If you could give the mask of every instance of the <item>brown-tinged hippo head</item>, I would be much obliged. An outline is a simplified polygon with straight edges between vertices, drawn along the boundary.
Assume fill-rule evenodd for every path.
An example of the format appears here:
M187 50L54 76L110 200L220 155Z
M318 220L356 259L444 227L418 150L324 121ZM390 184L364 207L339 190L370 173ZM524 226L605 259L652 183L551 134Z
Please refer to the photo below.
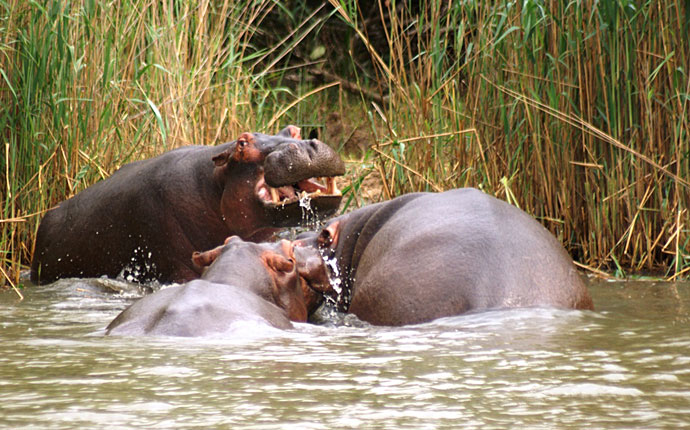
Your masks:
M235 235L226 239L224 244L209 251L193 253L192 259L195 265L206 268L201 278L210 282L225 284L235 282L239 278L245 279L244 285L251 285L256 294L286 310L290 319L294 321L306 321L308 314L314 311L322 301L322 293L328 293L331 287L325 265L318 251L314 248L298 247L292 242L285 240L274 243L259 243L245 242Z
M254 236L261 227L270 226L275 228L298 225L303 221L303 210L300 200L308 200L315 215L322 217L330 216L338 209L342 196L335 183L334 177L344 174L344 163L335 151L325 144L315 139L301 140L299 127L289 126L275 135L267 135L259 133L243 133L222 152L212 158L215 164L214 178L223 191L221 210L224 218L237 220L238 211L243 224L233 233L258 241L266 236Z

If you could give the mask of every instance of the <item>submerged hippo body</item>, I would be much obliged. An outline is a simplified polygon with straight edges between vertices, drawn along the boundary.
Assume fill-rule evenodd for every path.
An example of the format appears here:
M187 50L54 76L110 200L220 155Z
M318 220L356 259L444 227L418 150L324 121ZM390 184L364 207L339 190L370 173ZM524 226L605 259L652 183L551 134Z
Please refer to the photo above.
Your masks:
M194 250L212 248L231 235L238 235L245 239L257 241L268 237L276 228L300 224L302 216L297 194L309 193L313 210L321 216L337 211L341 196L334 184L332 176L344 174L344 166L338 155L323 143L315 140L300 140L299 129L290 125L276 135L243 133L236 141L213 147L194 146L175 149L152 159L134 162L124 166L108 178L86 189L48 212L39 226L31 269L31 280L36 283L46 283L65 277L123 276L130 280L143 281L180 282L198 278L201 269L192 264L189 257ZM315 176L328 177L324 186L310 179Z
M240 322L265 325L283 329L292 328L291 321L304 322L316 303L310 303L305 293L325 290L328 285L328 277L324 267L308 263L310 259L321 261L317 251L309 248L301 249L297 259L291 244L285 240L274 244L257 244L243 241L236 236L229 239L226 244L207 253L195 254L195 259L201 266L211 264L200 278L182 285L165 288L138 300L118 315L106 328L106 334L116 335L193 336L220 335L230 332L234 323Z
M318 242L325 254L335 258L344 293L339 298L339 307L372 324L385 325L413 324L481 309L547 306L563 308L592 309L592 301L569 256L555 237L526 213L513 206L474 189L459 189L441 193L418 193L405 195L387 202L371 205L334 219L319 235L302 241L308 243Z

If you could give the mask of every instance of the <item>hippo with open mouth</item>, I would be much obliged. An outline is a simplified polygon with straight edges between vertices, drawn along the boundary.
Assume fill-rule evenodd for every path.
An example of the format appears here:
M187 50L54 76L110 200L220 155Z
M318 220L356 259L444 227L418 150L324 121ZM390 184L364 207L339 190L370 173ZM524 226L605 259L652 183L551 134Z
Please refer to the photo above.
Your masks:
M256 242L268 239L281 227L300 225L303 217L299 199L309 197L312 211L319 217L331 215L338 209L342 196L333 178L344 173L344 164L336 152L318 140L302 140L298 127L288 126L277 134L243 133L235 141L216 146L191 146L178 148L151 159L128 163L108 178L91 186L47 212L38 229L31 271L31 280L36 283L48 283L65 277L121 277L134 281L185 282L199 277L202 269L190 261L189 256L197 249L210 249L222 243L226 237L234 235Z

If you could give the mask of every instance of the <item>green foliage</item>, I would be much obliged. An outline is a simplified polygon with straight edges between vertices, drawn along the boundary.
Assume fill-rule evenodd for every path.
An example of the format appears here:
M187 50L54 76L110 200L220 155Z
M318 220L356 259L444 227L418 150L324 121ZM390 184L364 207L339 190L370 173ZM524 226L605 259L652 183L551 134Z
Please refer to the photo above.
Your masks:
M416 190L436 191L461 186L475 186L510 201L537 217L562 240L580 263L620 271L665 270L668 277L690 274L690 75L689 4L680 0L661 2L621 0L594 2L539 0L483 2L475 0L370 2L364 10L356 0L332 0L315 8L308 2L201 0L188 1L0 0L0 133L1 277L17 281L19 269L31 260L33 237L43 212L125 164L185 144L210 144L231 139L241 131L273 131L289 122L321 129L330 110L363 117L374 139L366 152L367 167L353 178L347 202L357 201L367 175L380 174L385 198ZM325 85L312 81L313 69L332 71L365 90L353 101L328 78Z
M42 213L130 161L155 155L177 146L191 144L212 144L230 139L242 130L262 130L268 123L282 121L276 114L281 107L284 89L271 87L262 76L271 72L271 66L261 66L257 60L264 52L251 43L267 13L276 7L276 1L256 1L245 4L229 1L198 0L189 2L128 0L117 2L90 0L62 1L58 0L40 1L8 0L0 4L0 25L4 26L0 49L0 73L1 77L0 132L2 136L2 219L0 236L3 277L16 282L20 268L30 260L34 236ZM283 46L287 51L299 41L289 40ZM307 28L299 27L303 37Z
M385 22L389 56L377 53L373 39L366 40L367 28L357 23L352 0L340 13L344 21L357 28L378 69L382 86L390 89L385 118L384 150L379 159L391 195L420 190L443 189L467 185L476 186L505 199L532 213L561 238L579 262L622 272L623 265L635 271L667 271L667 276L688 276L690 230L690 89L687 2L636 2L629 0L594 2L536 0L485 2L467 0L455 2L401 2L379 3L380 15L391 17ZM398 144L403 136L409 140L404 148Z

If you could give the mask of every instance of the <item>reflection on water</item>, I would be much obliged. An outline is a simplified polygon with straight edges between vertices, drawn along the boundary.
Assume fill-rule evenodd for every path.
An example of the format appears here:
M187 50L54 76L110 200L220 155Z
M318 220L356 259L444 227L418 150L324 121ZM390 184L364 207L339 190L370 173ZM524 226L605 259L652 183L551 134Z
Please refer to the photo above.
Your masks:
M598 311L592 312L528 309L485 312L438 320L427 324L398 328L372 327L362 323L331 326L299 324L294 332L248 330L248 335L235 339L135 338L102 336L104 326L140 292L132 285L106 280L62 281L52 286L26 289L23 303L11 291L0 293L0 428L244 428L483 428L678 428L690 426L690 284L592 283L591 290Z

